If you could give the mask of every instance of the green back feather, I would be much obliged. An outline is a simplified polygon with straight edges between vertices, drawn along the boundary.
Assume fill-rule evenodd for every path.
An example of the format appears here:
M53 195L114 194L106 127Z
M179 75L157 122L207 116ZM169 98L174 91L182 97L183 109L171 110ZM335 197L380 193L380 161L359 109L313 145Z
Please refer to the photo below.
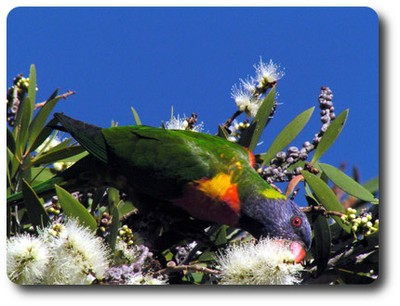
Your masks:
M56 114L56 116L67 131L84 147L93 155L117 173L121 173L127 178L128 182L137 192L149 195L155 199L166 200L175 198L181 195L183 186L187 183L206 178L211 178L220 172L233 173L233 183L238 183L241 196L247 197L247 193L252 193L272 187L259 177L250 164L247 150L222 138L202 133L178 130L169 130L144 126L127 126L107 128L104 129L75 120L61 114Z

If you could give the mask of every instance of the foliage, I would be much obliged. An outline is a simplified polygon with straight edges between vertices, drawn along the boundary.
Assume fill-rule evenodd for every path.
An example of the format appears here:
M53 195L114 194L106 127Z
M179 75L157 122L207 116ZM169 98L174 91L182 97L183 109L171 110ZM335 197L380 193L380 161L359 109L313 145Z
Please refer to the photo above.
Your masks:
M92 279L92 283L129 284L156 284L165 283L167 279L169 284L217 284L221 282L221 250L233 248L243 242L252 242L253 238L247 233L239 229L226 226L212 225L195 220L180 224L175 220L166 220L167 225L162 230L152 223L152 215L142 215L126 195L113 188L105 187L76 188L68 191L56 185L53 194L38 194L35 186L62 172L69 166L87 155L84 149L75 143L72 138L61 139L54 127L58 121L48 118L59 101L70 96L74 92L69 92L59 95L56 89L45 102L36 103L37 84L35 66L31 65L29 78L18 75L7 94L7 234L11 241L19 237L38 248L45 243L34 238L57 224L67 224L71 218L99 237L110 252L108 271ZM306 109L287 124L264 153L256 155L257 162L256 170L269 184L286 186L286 195L293 198L299 189L303 190L308 206L302 208L307 213L313 229L313 243L302 270L302 284L311 283L341 284L348 283L370 283L378 277L379 229L379 201L376 197L379 191L378 178L362 184L343 172L344 168L320 162L324 154L333 144L345 126L349 111L344 109L336 118L332 101L333 95L328 87L322 87L319 102L322 126L311 142L306 141L301 149L291 145L314 113L314 107ZM278 105L275 96L278 81L283 75L271 61L268 65L261 62L256 68L256 78L250 78L234 89L232 95L238 108L224 124L217 127L217 135L245 146L253 151L259 142L261 136L271 122ZM200 131L196 113L184 120L171 115L171 120L162 126ZM156 239L161 242L162 248L153 253L144 245ZM143 124L137 111L131 107L134 123ZM22 191L24 203L16 203L12 198ZM35 283L44 276L40 271L35 274ZM243 122L238 122L237 118L242 114L247 115ZM11 273L10 278L19 283L26 281L20 280ZM48 262L49 250L45 250L43 256Z

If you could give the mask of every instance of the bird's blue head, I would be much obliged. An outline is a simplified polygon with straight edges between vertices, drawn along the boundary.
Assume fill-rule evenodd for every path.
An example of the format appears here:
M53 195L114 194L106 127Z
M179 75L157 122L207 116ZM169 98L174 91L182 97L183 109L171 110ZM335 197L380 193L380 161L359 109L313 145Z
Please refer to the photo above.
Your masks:
M289 199L271 199L263 197L255 196L246 200L241 207L241 217L239 223L241 227L257 238L266 237L276 238L291 241L291 249L295 256L297 262L302 261L306 254L306 250L310 249L312 237L310 224L304 212L298 207L296 203Z

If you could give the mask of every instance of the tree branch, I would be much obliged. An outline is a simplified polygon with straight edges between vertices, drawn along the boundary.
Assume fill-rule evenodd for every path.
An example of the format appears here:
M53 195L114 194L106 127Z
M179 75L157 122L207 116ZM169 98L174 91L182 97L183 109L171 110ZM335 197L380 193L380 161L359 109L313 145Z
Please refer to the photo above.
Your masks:
M174 262L169 262L166 268L157 271L152 275L155 277L165 274L168 274L176 272L200 272L217 275L222 273L220 272L222 271L212 269L198 265L182 265L176 266Z
M303 207L301 208L303 212L308 213L315 211L325 216L331 216L331 215L340 217L344 215L344 213L336 211L333 211L327 210L321 205L317 205L315 206L311 206Z
M63 99L67 99L70 96L76 93L76 92L69 90L68 91L56 97L57 98ZM42 102L35 104L35 108L34 108L35 110L44 106L47 102L48 101L43 101L45 102Z

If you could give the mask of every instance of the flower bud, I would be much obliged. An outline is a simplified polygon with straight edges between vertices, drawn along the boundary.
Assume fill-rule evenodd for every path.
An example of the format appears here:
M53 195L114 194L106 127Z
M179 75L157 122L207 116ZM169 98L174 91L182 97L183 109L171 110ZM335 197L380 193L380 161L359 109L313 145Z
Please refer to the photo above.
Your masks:
M330 121L330 117L328 114L321 117L321 122L324 123L324 124L329 122Z
M329 125L330 124L324 123L321 128L321 132L325 133L327 130L329 126Z
M294 158L292 157L288 157L286 161L288 162L286 163L292 164L294 162Z
M361 220L362 223L366 224L368 221L367 217L362 217Z
M276 158L280 160L284 160L286 157L286 153L282 151L277 153L276 154Z

